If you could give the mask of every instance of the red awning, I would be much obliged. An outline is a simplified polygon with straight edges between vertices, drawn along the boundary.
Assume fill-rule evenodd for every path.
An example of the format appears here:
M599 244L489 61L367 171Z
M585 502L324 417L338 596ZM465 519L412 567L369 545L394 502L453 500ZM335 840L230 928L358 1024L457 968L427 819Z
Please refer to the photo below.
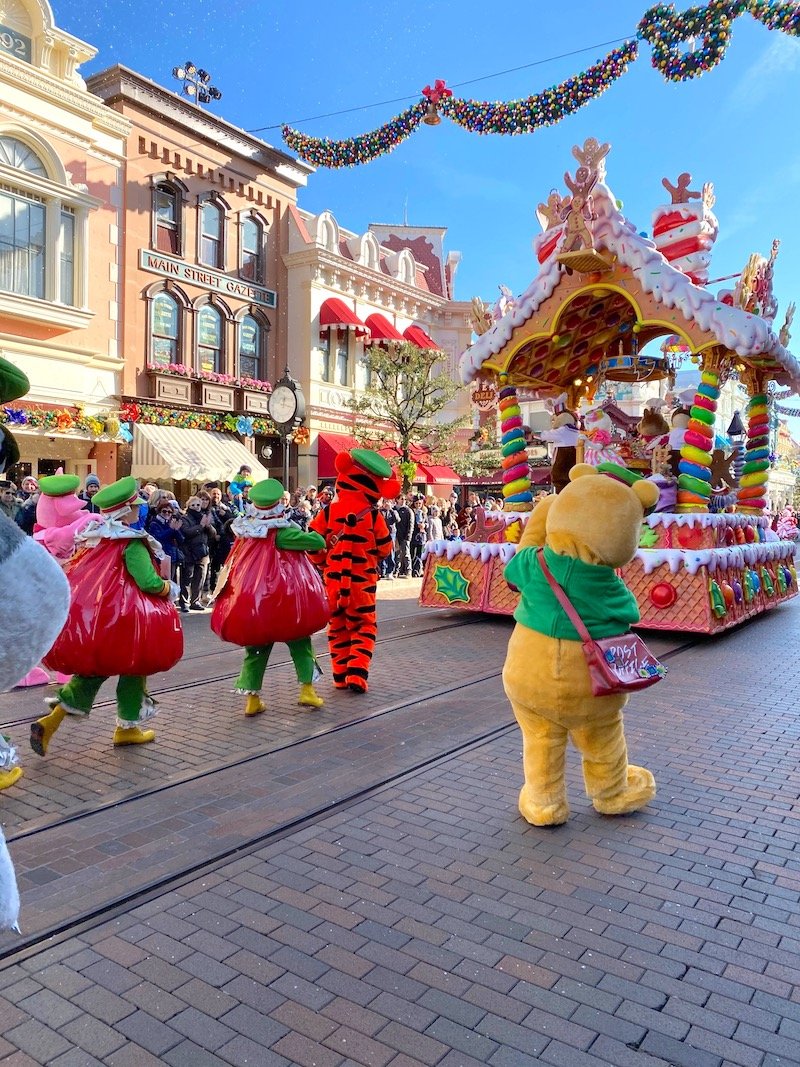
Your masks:
M324 301L320 309L319 318L321 329L333 327L348 329L355 329L357 333L369 334L369 329L358 317L353 310L346 305L340 298L330 297Z
M402 342L405 338L385 317L377 313L373 313L366 318L366 325L371 332L373 341L398 341Z
M403 331L404 338L419 348L424 349L441 350L441 347L420 327L412 324Z
M318 443L318 479L331 479L336 477L335 458L338 453L360 447L355 438L350 435L320 432L317 439Z
M427 483L434 486L439 485L446 485L451 486L461 482L460 476L453 469L446 465L426 464L421 464L418 471L424 470L427 475Z

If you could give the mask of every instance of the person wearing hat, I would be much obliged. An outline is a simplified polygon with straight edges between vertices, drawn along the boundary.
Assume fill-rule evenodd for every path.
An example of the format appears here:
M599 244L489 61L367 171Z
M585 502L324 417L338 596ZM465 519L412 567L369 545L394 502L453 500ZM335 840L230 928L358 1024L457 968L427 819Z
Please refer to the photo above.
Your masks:
M334 685L358 693L367 692L369 670L377 634L376 599L379 561L390 554L392 547L391 534L377 506L381 497L394 498L399 493L400 485L389 463L377 453L361 448L336 455L336 499L319 511L310 524L310 529L324 536L327 552L320 562L324 567L324 575L331 613L328 635Z
M85 478L84 490L80 495L81 499L85 502L84 507L88 512L96 514L101 510L94 500L95 495L100 491L101 484L97 474L91 473Z
M319 708L325 703L312 686L319 672L311 645L311 635L326 626L329 616L326 594L320 576L305 553L324 550L324 539L318 534L303 531L286 517L283 485L274 478L255 483L250 492L251 513L234 519L232 524L235 540L216 591L211 621L211 629L224 640L244 646L245 658L235 691L246 695L245 715L252 716L264 712L266 707L261 698L263 678L273 644L281 641L288 645L300 686L298 705Z
M69 604L69 587L61 568L44 549L4 516L0 516L0 586L3 590L0 605L0 692L10 689L37 664L56 638L67 616ZM0 404L8 404L24 395L30 387L26 376L12 364L0 357ZM0 791L12 785L23 775L11 739L0 735ZM7 465L17 461L18 453L11 434L3 426L0 430L0 475Z
M93 498L100 516L77 536L77 550L65 566L72 596L67 622L43 663L47 668L74 676L47 702L51 712L32 724L30 743L34 751L43 756L65 715L88 716L101 686L109 676L118 676L116 727L113 740L115 746L153 742L155 732L141 726L156 713L155 703L146 690L147 675L167 671L181 659L183 639L179 618L170 598L178 593L170 581L161 577L154 561L164 557L160 545L143 530L132 529L141 505L135 478L126 477L98 491Z

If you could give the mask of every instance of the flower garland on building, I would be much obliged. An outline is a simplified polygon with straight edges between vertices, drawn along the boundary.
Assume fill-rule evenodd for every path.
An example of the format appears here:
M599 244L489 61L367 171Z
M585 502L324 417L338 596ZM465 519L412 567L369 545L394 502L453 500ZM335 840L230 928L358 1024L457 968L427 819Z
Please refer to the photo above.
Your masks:
M247 375L237 376L211 371L201 370L197 373L189 366L182 364L168 364L164 365L148 364L147 369L149 373L186 378L263 392L272 392L271 382L248 377Z
M239 433L245 436L260 435L275 435L276 428L270 419L257 416L248 416L200 411L170 409L145 403L127 402L120 407L119 418L123 424L138 423L217 432Z
M647 10L637 26L636 39L628 40L583 72L526 99L493 103L455 97L441 79L422 90L422 99L383 126L362 135L341 140L308 136L285 124L281 133L288 147L314 166L333 168L365 164L391 151L415 131L424 119L436 125L439 112L473 133L522 135L556 123L601 95L611 84L619 79L638 56L638 40L646 41L652 48L652 64L667 81L682 81L702 75L719 64L729 48L734 20L747 12L768 29L800 37L800 4L778 0L710 0L708 4L695 6L677 14L673 4L657 4Z
M32 407L9 407L0 408L0 424L16 427L26 427L47 434L81 434L96 439L103 437L113 440L117 437L119 426L113 418L100 415L86 415L81 412L74 413L65 409L57 410Z

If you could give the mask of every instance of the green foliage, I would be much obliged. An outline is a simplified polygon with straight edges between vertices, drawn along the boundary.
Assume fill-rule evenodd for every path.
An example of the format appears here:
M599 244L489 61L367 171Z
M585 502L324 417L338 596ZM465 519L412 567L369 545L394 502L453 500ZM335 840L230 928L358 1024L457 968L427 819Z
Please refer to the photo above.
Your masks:
M400 452L400 470L403 475L403 489L407 490L411 483L407 473L411 465L410 448L413 443L427 442L435 458L443 452L456 429L464 423L463 418L441 423L436 417L456 396L460 387L442 370L443 355L440 351L420 349L408 342L384 348L373 346L365 351L364 360L369 386L347 402L358 417L353 435L366 447L378 447L387 443L395 444Z

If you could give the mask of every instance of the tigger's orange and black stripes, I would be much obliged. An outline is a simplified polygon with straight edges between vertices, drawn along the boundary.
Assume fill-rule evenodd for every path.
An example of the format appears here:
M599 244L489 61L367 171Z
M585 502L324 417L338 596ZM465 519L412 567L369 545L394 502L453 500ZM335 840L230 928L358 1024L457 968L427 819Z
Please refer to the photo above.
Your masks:
M368 674L377 632L375 605L379 560L391 553L391 535L377 505L382 496L393 498L399 493L400 486L388 463L376 453L355 448L351 453L340 453L336 458L336 499L314 517L309 527L326 538L326 548L324 576L331 612L328 634L334 685L338 688L349 688L357 692L367 692Z

